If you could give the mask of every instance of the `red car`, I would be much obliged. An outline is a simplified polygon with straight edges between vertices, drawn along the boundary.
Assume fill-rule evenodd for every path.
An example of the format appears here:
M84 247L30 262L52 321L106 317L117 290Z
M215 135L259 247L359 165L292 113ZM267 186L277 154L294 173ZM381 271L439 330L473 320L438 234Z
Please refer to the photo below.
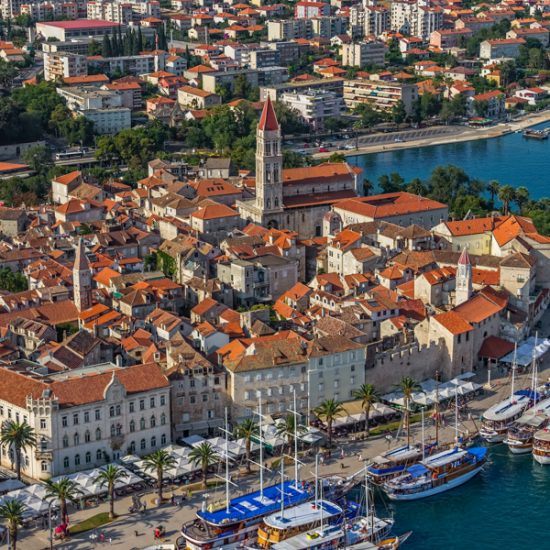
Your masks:
M326 153L330 151L328 149L324 147L320 147L319 150L320 153Z

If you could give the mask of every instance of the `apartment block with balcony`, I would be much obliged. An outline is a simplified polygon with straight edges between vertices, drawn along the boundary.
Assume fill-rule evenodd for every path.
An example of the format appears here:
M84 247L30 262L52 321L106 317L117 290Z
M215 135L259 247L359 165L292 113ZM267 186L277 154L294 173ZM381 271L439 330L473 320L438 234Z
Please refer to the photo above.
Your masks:
M382 111L390 111L401 100L408 114L412 113L414 103L418 97L418 87L414 84L404 84L393 82L389 82L378 80L344 80L344 102L348 108L352 109L361 104L370 104L376 109Z
M363 42L348 44L343 44L341 48L342 60L343 66L363 67L367 65L371 65L380 66L384 64L386 48L386 46L383 42L375 41L367 41Z
M85 55L65 52L53 52L55 53L44 52L43 56L44 68L44 76L45 80L50 81L60 80L64 78L71 77L85 76L88 74L87 59Z
M324 128L326 118L338 118L341 116L344 106L343 100L341 96L333 92L324 90L316 90L312 89L301 92L295 91L286 92L282 96L280 101L299 112L301 116L314 130L322 131Z

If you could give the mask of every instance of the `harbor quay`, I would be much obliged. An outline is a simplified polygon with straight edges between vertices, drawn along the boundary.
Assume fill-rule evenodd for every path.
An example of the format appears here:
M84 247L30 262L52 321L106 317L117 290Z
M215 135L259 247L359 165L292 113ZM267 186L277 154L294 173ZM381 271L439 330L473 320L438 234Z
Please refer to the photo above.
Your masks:
M151 486L140 499L146 504L146 512L129 513L128 509L132 506L132 496L116 499L115 510L119 515L113 522L95 530L91 530L65 540L52 542L55 548L67 550L85 550L107 545L120 549L144 549L148 547L158 548L154 535L154 529L161 525L166 532L161 544L174 544L181 534L182 524L193 519L197 510L212 503L222 505L224 497L224 487L221 481L217 489L211 487L207 491L195 490L191 496L186 485L166 485L165 494L166 501L159 507L156 502L156 490ZM343 437L335 438L330 454L324 449L320 451L323 458L319 461L318 470L320 478L332 475L349 476L359 473L371 459L406 439L404 432L396 439L396 431L364 440L362 431ZM492 379L490 388L485 386L483 393L467 403L460 412L459 431L462 436L475 434L479 430L481 414L488 408L502 399L510 387L510 377L496 377ZM46 523L43 528L23 529L20 533L20 546L26 550L41 550L49 548L49 532ZM242 468L231 470L231 477L236 486L231 489L231 498L259 489L257 469L247 476ZM439 430L439 439L443 442L451 442L455 439L454 411L452 407L443 413ZM315 459L313 451L306 450L300 456L300 480L312 480L314 475ZM100 513L108 511L108 502L104 501L99 506L73 511L70 515L70 524L76 524ZM548 355L539 367L539 378L542 383L550 378L550 359ZM266 464L270 470L267 475L276 483L278 466L272 467L273 462L278 463L279 457L275 456L267 459ZM434 421L426 420L424 429L426 442L436 437ZM418 442L422 439L421 423L414 423L411 427L411 439ZM528 385L522 376L518 378L517 387Z

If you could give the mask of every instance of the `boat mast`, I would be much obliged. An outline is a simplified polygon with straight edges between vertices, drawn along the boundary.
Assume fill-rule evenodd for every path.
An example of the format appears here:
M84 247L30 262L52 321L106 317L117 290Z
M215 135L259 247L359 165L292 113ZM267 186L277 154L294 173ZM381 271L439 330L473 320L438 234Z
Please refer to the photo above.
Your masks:
M226 513L229 514L229 468L228 445L228 410L226 406L224 413L225 421L225 488L226 496L225 494L226 500Z
M282 455L281 458L281 466L280 470L281 482L280 488L281 498L281 518L285 519L284 518L284 494L285 496L284 487L284 455Z
M517 341L514 345L514 352L512 368L511 390L511 395L510 397L513 403L514 392L515 390L515 374L516 368L517 348Z
M422 444L422 460L425 460L425 437L424 416L424 409L422 406L421 411L421 424Z
M262 421L262 403L261 394L257 397L259 397L258 407L259 425L259 436L260 440L259 441L260 447L259 451L260 477L260 501L263 501L263 444Z
M318 506L318 461L319 455L320 454L316 453L315 458L315 508L319 507Z
M538 332L536 332L535 337L535 342L532 354L532 389L533 393L534 405L538 404L537 403L537 398L538 376L538 371L537 373L538 368L536 358L536 350L538 338Z
M295 488L298 489L299 478L298 459L298 426L296 394L296 388L294 388L293 397L293 403L294 425L294 450L295 478Z
M458 419L458 392L456 392L455 397L455 445L458 446L459 440Z
M436 392L435 415L435 442L436 446L438 445L439 431L439 380L440 376L439 371L436 371Z

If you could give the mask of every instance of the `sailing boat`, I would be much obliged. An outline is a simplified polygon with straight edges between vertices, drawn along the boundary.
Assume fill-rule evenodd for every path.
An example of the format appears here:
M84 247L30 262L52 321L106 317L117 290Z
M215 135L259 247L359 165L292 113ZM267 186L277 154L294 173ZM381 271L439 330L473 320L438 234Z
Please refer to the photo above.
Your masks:
M182 526L182 537L185 541L186 548L194 550L204 550L214 548L222 548L226 550L241 548L246 540L255 540L258 526L264 517L286 507L292 507L306 502L313 497L311 485L304 483L300 483L298 479L286 481L282 480L280 484L276 484L264 487L263 472L263 444L262 433L260 428L260 489L229 500L229 459L227 451L228 442L227 417L225 430L226 442L226 475L225 479L226 495L226 506L216 510L201 510L196 512L196 518ZM261 428L262 411L260 398L258 406L259 423Z
M546 428L550 423L550 398L537 402L539 397L538 378L538 373L536 357L536 338L535 340L535 349L533 350L532 367L532 387L534 404L532 408L528 409L522 416L509 427L505 441L510 451L515 454L529 453L532 449L534 436L536 431Z
M510 396L502 401L492 406L483 413L482 425L479 432L481 437L486 441L490 443L497 443L504 442L507 433L512 424L520 419L525 411L531 407L540 397L535 382L530 389L528 388L515 391L515 375L517 368L517 343L514 350L514 355L512 367L512 375ZM535 375L536 369L536 365L532 375Z
M480 472L486 462L487 449L483 447L476 447L465 449L458 446L459 441L458 424L458 395L455 402L455 438L456 444L455 448L437 453L409 467L400 475L384 483L383 489L391 500L414 500L434 495L446 491L463 484Z

